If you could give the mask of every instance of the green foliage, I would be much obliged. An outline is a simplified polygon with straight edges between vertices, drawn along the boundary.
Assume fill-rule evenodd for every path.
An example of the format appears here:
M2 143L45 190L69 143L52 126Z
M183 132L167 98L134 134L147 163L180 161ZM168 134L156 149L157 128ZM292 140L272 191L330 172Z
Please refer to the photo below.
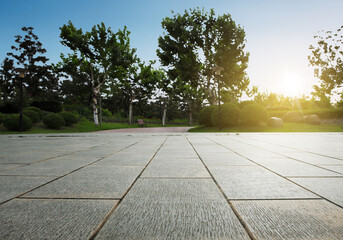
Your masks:
M300 110L296 111L293 111L299 113L301 116L306 115L317 115L322 119L336 119L343 118L343 108L336 108L332 109L313 109L301 111ZM270 117L277 117L281 118L289 111L268 111Z
M252 100L245 100L247 101L242 101L238 103L239 108L242 109L246 106L252 104L256 104L256 102Z
M199 114L199 124L201 125L208 126L206 127L212 126L212 121L211 119L212 113L215 108L215 106L211 105L212 106L207 106L202 109Z
M48 128L55 129L59 129L65 125L65 122L62 116L56 113L51 113L47 115L43 118L43 121L44 125Z
M23 109L23 111L30 110L31 111L35 111L38 115L40 120L41 118L42 120L43 114L42 110L36 107L30 106L31 107L27 107Z
M251 105L246 105L241 111L240 117L241 121L244 125L252 126L256 126L260 124L262 122L266 122L268 119L268 114L266 110L263 106L256 104L249 104Z
M5 115L4 114L0 113L0 123L1 125L3 121L5 117Z
M24 111L23 109L23 115L26 116L31 119L32 123L33 124L37 123L38 121L39 123L40 117L37 112L33 111L34 110L29 110L25 109Z
M71 126L73 124L77 123L77 119L75 115L73 113L69 112L60 112L59 115L64 119L65 125L66 126Z
M240 110L238 106L232 103L226 103L222 105L221 106L221 123L223 127L225 127L234 126L238 124L240 116ZM219 108L217 107L216 106L212 113L211 118L211 119L213 126L219 126Z
M102 116L107 117L112 117L113 116L112 112L107 109L102 109Z
M62 110L62 106L61 102L57 101L43 100L45 101L33 101L31 105L45 111L56 113L61 112Z
M11 131L19 131L20 129L20 127L19 114L12 114L7 116L6 116L3 122L4 127ZM23 116L23 129L24 131L28 130L32 128L32 122L29 117Z
M0 107L0 111L1 113L10 114L18 113L19 112L19 108L18 105L13 102L6 102L1 106Z

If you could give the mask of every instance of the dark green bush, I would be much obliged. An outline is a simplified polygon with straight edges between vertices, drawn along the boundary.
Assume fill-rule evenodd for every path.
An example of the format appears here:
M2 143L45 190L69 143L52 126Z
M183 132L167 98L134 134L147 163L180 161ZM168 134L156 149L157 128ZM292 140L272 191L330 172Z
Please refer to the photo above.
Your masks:
M102 109L102 116L107 117L112 117L113 116L111 111L110 111L107 109Z
M43 118L43 114L42 110L36 107L30 106L31 107L27 107L23 109L24 111L29 110L34 111L38 114L40 119L41 119Z
M47 101L33 101L31 105L45 111L57 113L62 111L62 104L60 102L56 101L51 101L45 100Z
M2 123L5 117L5 115L1 113L0 114L0 125Z
M4 103L1 107L0 105L0 111L1 113L10 114L14 114L19 112L19 107L16 103L12 102L8 102Z
M245 101L239 102L239 104L238 105L240 109L243 109L245 106L253 104L256 104L256 102L252 100L247 100Z
M77 123L77 119L75 115L73 113L69 112L60 112L59 115L64 119L65 125L66 126L71 126L73 124Z
M19 131L20 129L20 127L19 114L12 114L7 116L6 116L3 122L4 127L11 131ZM28 130L32 128L32 122L29 117L23 116L23 129L24 131Z
M38 113L32 110L26 110L26 108L23 112L23 116L24 115L30 118L33 124L37 123L38 121L39 123L40 118Z
M240 118L242 123L246 125L252 126L256 126L260 124L262 122L266 122L268 119L268 114L266 110L263 106L256 104L249 104L251 105L246 105L241 111Z
M238 106L232 103L226 103L222 105L221 106L221 125L224 127L234 126L238 124L239 119L240 115L240 110ZM217 107L216 106L212 113L211 118L211 119L213 126L219 126L219 108Z
M50 113L43 118L43 122L46 127L49 128L55 129L59 129L65 125L65 124L64 120L62 116L56 113Z
M207 106L202 109L199 114L199 124L201 125L208 126L206 127L212 126L211 116L213 111L215 108L215 106L211 105L213 106Z

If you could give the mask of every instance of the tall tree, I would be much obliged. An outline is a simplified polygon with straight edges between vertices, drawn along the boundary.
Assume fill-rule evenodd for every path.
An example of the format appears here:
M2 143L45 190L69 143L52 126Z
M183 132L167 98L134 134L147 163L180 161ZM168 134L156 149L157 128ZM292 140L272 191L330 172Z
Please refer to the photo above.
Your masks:
M0 87L1 99L3 102L7 102L9 100L13 98L14 90L14 81L13 81L15 76L14 67L14 63L12 59L5 58L1 66L0 73Z
M174 14L172 18L166 17L162 22L162 26L166 32L164 35L159 38L159 47L157 53L163 66L167 67L167 73L173 79L179 78L181 82L188 83L191 88L192 86L193 92L198 93L200 87L205 91L207 100L213 105L217 100L219 87L234 94L239 97L249 84L249 80L246 76L246 71L249 54L244 52L245 42L245 32L241 27L236 25L229 14L216 17L213 9L208 13L198 8L188 11L186 10L183 15L179 14ZM225 68L222 72L221 76L215 76L213 69L216 65Z
M58 80L51 70L51 66L47 64L49 59L44 56L47 50L42 47L42 43L38 40L38 36L33 33L33 27L23 27L22 29L26 35L23 36L19 35L15 36L15 41L16 45L14 45L10 48L14 51L7 54L9 58L13 60L13 67L19 67L24 68L29 71L24 80L24 85L26 94L30 97L37 100L45 100L48 98L58 98Z
M331 94L333 90L342 87L343 79L343 37L343 25L335 31L323 31L314 37L317 41L316 45L310 45L311 54L308 57L310 63L314 68L314 75L321 80L320 86L315 86L315 90L317 96L322 99L327 99Z
M80 60L82 59L84 63L88 64L87 69L91 80L92 92L92 98L94 122L97 126L99 124L98 115L98 103L97 99L99 96L100 90L104 83L110 80L115 75L119 68L128 68L131 64L135 50L130 48L129 32L125 26L123 30L120 30L114 34L110 28L106 28L104 22L93 27L90 32L83 32L82 29L76 29L73 24L69 20L68 25L64 25L60 28L61 32L60 36L62 40L61 43L73 50Z

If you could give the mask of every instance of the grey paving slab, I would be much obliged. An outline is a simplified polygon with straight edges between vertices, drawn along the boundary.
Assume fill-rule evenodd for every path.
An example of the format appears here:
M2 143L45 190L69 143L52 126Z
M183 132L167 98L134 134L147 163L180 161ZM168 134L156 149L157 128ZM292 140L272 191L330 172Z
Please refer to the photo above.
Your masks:
M343 177L341 178L292 178L291 180L299 184L331 201L343 207Z
M1 203L17 196L35 188L44 184L54 179L53 177L35 177L13 176L0 176L0 203Z
M2 171L3 172L11 169L13 169L24 165L22 164L1 164L0 162L0 176Z
M186 158L184 159L165 160L159 159L153 159L152 161L144 172L142 176L143 177L169 178L211 178L208 172L199 159L194 159Z
M176 159L182 159L189 158L198 159L198 156L194 150L184 151L177 151L165 150L161 149L156 155L155 158L158 159L167 159L171 160Z
M144 166L97 166L91 165L68 175L36 190L24 195L26 197L37 197L60 198L121 198L140 173Z
M336 206L324 200L278 200L274 201L233 201L234 206L243 220L248 226L248 227L256 239L338 239L343 239L343 209Z
M11 240L24 239L73 239L77 240L84 239L88 239L91 234L101 222L116 202L117 201L103 200L37 200L17 199L0 206L0 235L1 239Z
M337 172L343 174L343 165L329 166L325 166L325 165L321 167Z
M154 155L154 153L148 152L135 152L137 153L131 152L119 152L103 159L95 164L96 165L109 166L123 165L123 166L127 165L131 165L135 166L136 165L141 166L145 166L151 160Z
M0 159L0 163L4 163L21 164L19 163L25 164L32 163L58 156L58 154L55 154L47 152L41 153L43 152L28 152L19 155L7 156Z
M229 199L273 199L296 198L316 198L317 196L281 177L259 166L209 166L210 171L228 198Z
M249 239L249 238L239 221L211 179L140 179L134 186L109 219L100 231L96 239Z
M303 152L304 153L288 153L284 155L288 155L286 156L296 159L316 165L336 165L343 164L343 161L341 160L336 159L316 154Z
M32 164L13 169L5 172L0 173L2 175L26 175L31 176L29 175L38 176L62 176L99 159L99 158L91 156L69 155L64 156L56 158L45 161Z
M209 166L214 165L224 165L222 166L228 165L226 166L235 165L256 165L256 164L237 154L232 152L225 152L223 153L201 153L200 156L204 163Z

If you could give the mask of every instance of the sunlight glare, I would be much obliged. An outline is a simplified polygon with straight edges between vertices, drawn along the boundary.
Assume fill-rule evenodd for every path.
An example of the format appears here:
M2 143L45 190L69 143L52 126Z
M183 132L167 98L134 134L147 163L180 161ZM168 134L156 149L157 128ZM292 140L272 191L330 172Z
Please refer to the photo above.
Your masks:
M302 92L301 85L301 79L298 74L292 73L285 73L282 80L282 88L281 92L285 95L291 97L299 96Z

